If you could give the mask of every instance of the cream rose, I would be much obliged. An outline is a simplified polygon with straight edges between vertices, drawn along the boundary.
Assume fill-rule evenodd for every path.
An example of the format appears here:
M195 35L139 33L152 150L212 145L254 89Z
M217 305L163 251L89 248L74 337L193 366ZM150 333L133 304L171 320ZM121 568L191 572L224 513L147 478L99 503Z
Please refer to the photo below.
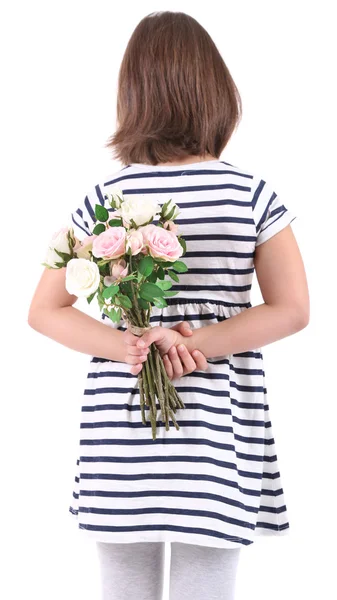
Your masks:
M73 294L79 297L88 297L98 289L100 281L100 275L98 266L95 262L81 258L73 258L67 263L66 272L66 280L65 285L69 294Z
M177 237L174 233L162 227L157 226L153 224L149 224L139 229L141 230L144 238L144 242L148 248L150 255L154 258L161 258L165 260L174 262L176 260L183 254L183 247L181 246Z
M127 233L126 246L126 248L127 252L130 248L131 249L131 253L132 255L136 255L142 250L144 242L143 237L143 236L140 230L133 229L129 229Z
M97 258L118 258L125 254L125 243L126 231L124 227L120 227L110 227L99 235L97 235L93 242L92 251L93 255Z
M124 226L127 227L131 224L131 218L137 226L141 226L151 220L161 209L160 205L152 198L145 198L141 196L130 196L125 198L119 209L113 213L113 217L118 215L122 217Z
M93 234L92 235L88 235L84 237L79 246L75 246L74 249L78 258L83 258L89 260L90 256L89 251L93 252L92 251L93 242L97 235Z
M45 263L49 265L50 267L55 268L55 263L62 262L62 258L55 251L55 249L61 252L69 254L71 250L69 246L69 242L67 236L69 231L72 231L67 227L62 227L52 235L49 247L46 254ZM77 239L72 236L76 240Z

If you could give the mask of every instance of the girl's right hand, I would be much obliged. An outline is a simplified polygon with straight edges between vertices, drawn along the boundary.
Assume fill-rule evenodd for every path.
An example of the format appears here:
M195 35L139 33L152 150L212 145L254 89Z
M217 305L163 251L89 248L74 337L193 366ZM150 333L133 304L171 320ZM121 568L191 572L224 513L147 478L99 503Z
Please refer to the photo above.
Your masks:
M164 367L170 380L175 379L180 377L197 369L204 370L208 368L207 360L201 352L197 350L193 351L192 355L187 351L186 346L184 351L180 351L179 348L175 351L175 347L171 347L164 360ZM123 333L125 346L126 347L125 362L131 365L130 373L136 376L141 370L149 352L149 348L140 348L136 345L139 338L126 329ZM194 334L187 321L182 321L171 328L178 332L183 336L189 336Z

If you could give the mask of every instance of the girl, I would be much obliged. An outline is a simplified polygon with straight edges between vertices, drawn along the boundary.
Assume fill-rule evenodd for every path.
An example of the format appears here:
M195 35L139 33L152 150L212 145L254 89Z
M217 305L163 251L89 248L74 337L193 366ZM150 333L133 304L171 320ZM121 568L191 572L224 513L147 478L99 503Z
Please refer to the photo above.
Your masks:
M120 68L117 104L118 128L107 144L123 165L106 180L98 182L71 212L71 224L79 240L89 233L95 221L94 204L105 204L105 195L116 186L126 195L154 195L161 205L171 197L181 210L176 222L187 244L186 262L189 272L180 275L177 296L167 298L167 308L152 307L151 319L152 329L140 338L131 334L122 320L118 325L102 314L101 322L72 307L77 298L65 290L65 269L44 270L30 307L29 322L34 329L73 349L90 355L90 367L83 397L81 434L70 514L81 531L96 542L101 569L103 600L160 599L162 592L165 541L171 543L170 600L233 599L240 550L253 543L256 535L282 535L288 532L289 524L270 419L261 347L302 330L309 321L309 298L303 262L290 224L296 218L284 205L272 186L259 176L219 158L241 118L241 101L237 88L211 37L195 19L183 13L166 11L148 15L137 26L130 39ZM156 344L165 360L167 370L186 406L175 415L181 430L158 423L156 441L141 422L137 378L152 342ZM254 271L257 276L264 302L254 308L249 300Z

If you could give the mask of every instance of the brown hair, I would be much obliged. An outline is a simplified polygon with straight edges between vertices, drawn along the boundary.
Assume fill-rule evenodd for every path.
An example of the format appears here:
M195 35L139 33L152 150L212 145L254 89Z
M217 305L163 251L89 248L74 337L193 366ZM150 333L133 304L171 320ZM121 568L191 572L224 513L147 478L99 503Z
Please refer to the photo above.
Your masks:
M137 163L155 164L184 158L188 155L211 155L218 158L241 119L242 107L240 95L227 67L210 35L193 17L182 12L163 11L150 13L138 23L127 45L119 71L117 101L117 129L104 146L113 150L113 156L124 164Z

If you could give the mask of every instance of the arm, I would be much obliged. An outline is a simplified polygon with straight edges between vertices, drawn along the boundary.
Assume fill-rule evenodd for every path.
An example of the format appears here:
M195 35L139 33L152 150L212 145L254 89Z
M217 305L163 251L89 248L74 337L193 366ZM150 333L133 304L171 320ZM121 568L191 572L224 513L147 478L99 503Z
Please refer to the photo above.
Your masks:
M220 323L195 329L192 337L179 341L184 344L191 353L197 347L207 358L244 352L261 347L300 331L308 325L309 319L309 295L305 271L301 255L290 224L282 230L265 242L257 246L255 252L255 268L264 303L246 310Z
M127 331L123 331L109 327L96 319L77 309L72 305L77 301L77 296L68 294L65 285L65 278L66 268L56 269L44 269L31 303L28 316L28 324L37 331L74 350L87 354L121 362L126 362L131 365L130 372L137 376L148 353L148 349L143 350L135 346L138 338ZM187 351L175 357L170 356L165 365L168 376L172 379L197 369L207 370L207 361L201 353L195 352L191 357ZM182 338L194 335L188 323L183 321L175 325L172 329L180 333Z
M72 306L77 301L77 296L69 294L65 287L65 276L66 268L56 269L44 269L31 303L28 316L28 324L37 331L74 350L91 355L118 361L125 361L125 348L122 342L123 332L108 326Z

